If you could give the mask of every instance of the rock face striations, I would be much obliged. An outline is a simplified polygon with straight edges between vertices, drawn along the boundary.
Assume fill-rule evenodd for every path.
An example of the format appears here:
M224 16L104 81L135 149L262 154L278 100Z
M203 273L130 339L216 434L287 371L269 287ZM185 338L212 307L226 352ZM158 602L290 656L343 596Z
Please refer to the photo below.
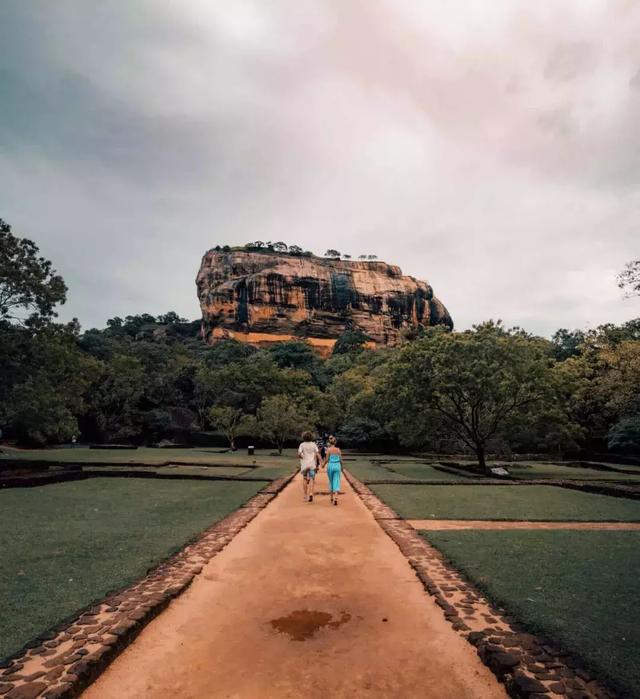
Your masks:
M433 290L427 283L402 274L399 267L376 261L350 261L268 252L233 251L227 252L211 250L204 255L196 281L203 318L202 323L204 339L209 343L228 338L259 345L302 337L325 354L329 352L338 336L348 329L360 329L370 337L372 346L398 344L402 329L441 324L452 328L452 321L445 307L433 294Z

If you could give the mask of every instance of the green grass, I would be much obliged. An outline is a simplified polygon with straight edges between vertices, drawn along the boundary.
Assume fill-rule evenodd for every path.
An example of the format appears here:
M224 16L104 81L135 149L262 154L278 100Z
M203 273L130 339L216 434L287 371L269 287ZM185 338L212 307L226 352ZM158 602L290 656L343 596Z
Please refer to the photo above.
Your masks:
M422 532L423 536L437 547L462 572L484 590L493 601L504 607L533 632L553 638L567 650L579 656L588 669L618 687L627 696L640 697L640 608L637 602L637 587L640 576L640 532L543 531L460 531L456 532Z
M468 480L464 477L455 473L451 473L437 469L428 464L420 464L418 463L412 464L393 463L388 465L393 471L410 479L415 479L429 481L461 481Z
M215 477L234 476L267 477L259 474L265 469L257 469L244 467L226 466L208 466L200 465L186 466L180 465L158 466L137 466L122 464L116 464L112 465L83 467L83 471L87 471L93 473L99 473L107 468L111 471L115 471L125 473L138 472L147 473L152 472L160 474L173 475Z
M521 479L539 479L552 478L570 480L608 480L640 482L640 474L630 474L580 467L571 467L558 464L538 463L533 462L529 463L516 463L506 466L511 475Z
M239 450L235 452L219 453L217 449L204 449L144 448L121 450L78 448L72 449L17 450L8 450L0 456L0 467L4 459L18 459L73 463L86 463L122 464L133 463L158 464L174 461L179 461L197 464L211 464L245 466L257 465L262 466L281 466L285 464L297 465L297 458L295 450L285 450L282 456L272 456L272 450L258 450L254 456L249 456L245 450Z
M349 461L345 461L344 466L348 470L357 478L362 481L373 480L406 480L405 476L391 471L381 466L364 459L359 459L355 462Z
M372 490L401 516L408 519L456 519L582 521L640 521L640 501L631 500L575 491L552 486L536 485L529 486L451 485L371 485Z
M143 576L150 567L181 548L185 542L237 508L265 485L258 482L188 481L145 480L132 478L94 478L89 480L28 488L0 490L0 658L17 650L27 641L86 605Z

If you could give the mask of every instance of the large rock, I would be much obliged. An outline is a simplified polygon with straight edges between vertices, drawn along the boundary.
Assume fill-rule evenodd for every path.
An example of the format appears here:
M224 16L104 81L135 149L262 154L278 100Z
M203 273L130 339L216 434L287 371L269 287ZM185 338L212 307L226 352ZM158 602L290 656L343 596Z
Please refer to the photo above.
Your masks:
M203 258L196 282L203 318L203 335L209 344L228 337L258 345L304 337L321 351L329 352L338 336L348 329L360 329L370 337L373 346L398 344L402 329L440 324L452 328L452 321L445 307L433 294L432 288L425 282L403 275L399 267L376 261L350 261L265 252L209 250Z

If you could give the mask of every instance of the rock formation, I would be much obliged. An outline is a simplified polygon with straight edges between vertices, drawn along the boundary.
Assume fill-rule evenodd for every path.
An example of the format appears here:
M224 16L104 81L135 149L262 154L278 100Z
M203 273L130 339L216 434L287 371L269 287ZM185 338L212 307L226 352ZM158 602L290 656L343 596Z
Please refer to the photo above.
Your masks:
M196 281L203 318L202 325L204 338L209 344L228 337L260 346L276 341L304 338L323 353L329 353L338 336L348 329L360 329L369 336L372 346L398 344L402 329L441 324L452 328L452 321L445 307L433 294L432 288L425 282L402 274L400 268L380 261L351 261L260 251L233 250L229 252L210 250L204 255Z

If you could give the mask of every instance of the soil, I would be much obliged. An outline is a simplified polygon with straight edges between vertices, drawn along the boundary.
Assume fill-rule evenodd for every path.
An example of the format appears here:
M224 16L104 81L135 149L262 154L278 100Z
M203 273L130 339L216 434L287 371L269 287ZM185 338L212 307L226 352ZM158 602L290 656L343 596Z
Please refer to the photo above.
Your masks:
M303 502L299 476L207 565L188 590L166 609L82 696L86 699L252 697L431 697L435 699L506 699L505 690L479 659L474 648L453 630L431 597L427 595L401 552L376 522L344 478L339 506L330 506L325 473L320 473L314 503Z

